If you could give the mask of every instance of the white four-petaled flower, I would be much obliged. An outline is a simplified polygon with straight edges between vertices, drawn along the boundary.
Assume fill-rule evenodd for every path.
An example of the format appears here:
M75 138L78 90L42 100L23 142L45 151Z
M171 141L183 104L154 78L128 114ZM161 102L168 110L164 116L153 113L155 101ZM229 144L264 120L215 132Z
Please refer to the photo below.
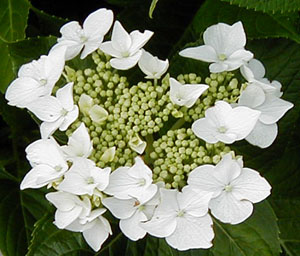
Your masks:
M150 79L160 79L162 75L166 72L169 66L169 62L167 59L164 61L159 59L148 52L144 50L142 50L142 54L140 60L138 61L138 65L143 73L146 74L145 78Z
M54 139L50 138L51 139L41 139L36 141L31 144L26 148L27 158L33 168L26 174L21 183L20 187L21 189L32 188L40 188L50 183L55 181L63 176L68 169L68 165L65 159L60 147Z
M51 50L57 49L61 47L68 47L65 55L66 60L72 59L78 55L81 51L81 59L83 59L88 55L99 48L103 40L104 35L107 33L111 26L113 21L113 11L102 8L90 14L85 20L82 28L77 21L73 21L69 22L63 26L60 30L62 37L58 39L58 43Z
M192 129L196 136L204 140L209 143L216 143L219 141L230 144L238 140L241 140L248 136L254 127L261 113L260 111L249 108L248 107L240 106L233 108L227 102L223 101L216 102L214 107L208 108L205 113L205 118L197 119L192 125Z
M209 86L205 84L182 84L174 78L170 78L169 80L170 86L170 99L173 103L178 105L181 106L185 106L189 108L193 106L197 100L201 95L201 94L209 88Z
M105 42L101 44L100 49L105 53L114 57L110 61L111 67L121 70L126 70L131 68L137 64L142 54L142 50L141 49L147 42L153 34L153 32L146 30L142 33L136 30L128 34L119 21L115 21L112 33L111 41Z
M185 186L182 191L167 189L160 189L161 198L161 202L155 210L154 215L150 221L140 224L142 228L143 228L150 234L157 237L165 238L168 244L179 250L186 250L196 248L208 248L212 246L212 241L214 234L212 227L213 222L211 218L208 214L208 203L212 195L212 192L201 192L203 193L196 192L188 186Z
M250 216L253 210L253 204L264 200L270 193L271 187L267 181L260 176L258 172L249 168L243 168L243 163L232 158L232 154L228 152L216 166L212 165L203 165L196 168L189 174L188 183L191 187L200 193L202 191L213 193L212 198L209 203L209 207L213 215L221 221L226 223L237 224L242 222Z
M77 119L79 112L77 105L74 105L73 94L73 83L69 83L63 87L57 90L56 97L52 96L45 96L38 99L28 105L28 109L36 115L43 122L40 127L41 133L42 138L46 138L53 134L58 128L62 131L66 131L69 126L72 123Z
M53 88L55 84L59 79L62 73L64 67L65 61L64 54L65 56L66 48L64 47L59 48L51 52L46 56L42 56L37 60L33 60L32 62L22 65L18 72L18 78L13 81L8 87L6 92L5 97L8 101L8 105L16 106L20 108L28 107L28 104L44 96L50 96Z
M214 73L217 73L225 71L231 71L239 68L246 62L253 58L253 54L251 52L244 49L246 42L246 36L243 27L242 23L239 21L232 25L220 23L213 25L206 29L203 35L203 38L205 45L196 47L187 48L183 50L179 53L181 56L195 59L211 63L209 67L210 71Z

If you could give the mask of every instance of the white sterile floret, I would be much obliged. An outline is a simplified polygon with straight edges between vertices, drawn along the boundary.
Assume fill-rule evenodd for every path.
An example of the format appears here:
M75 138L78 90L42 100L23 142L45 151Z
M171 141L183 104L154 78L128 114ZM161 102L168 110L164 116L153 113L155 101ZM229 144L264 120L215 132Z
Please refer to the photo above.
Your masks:
M209 86L205 84L182 84L174 78L170 78L169 80L170 86L170 98L171 102L180 106L185 106L189 108L193 106L197 100L202 94L204 92L209 88Z
M210 248L212 245L212 240L214 236L212 225L213 223L211 218L208 213L208 203L212 195L212 192L206 192L200 193L191 189L188 185L182 189L182 193L177 190L160 189L161 198L161 202L155 210L154 215L150 221L140 224L148 233L156 237L165 238L167 243L174 248L181 250L186 250L196 248Z
M210 72L217 73L225 71L231 71L237 69L244 64L244 62L248 61L253 58L253 54L251 52L244 49L246 42L246 36L243 27L242 23L239 21L232 25L231 26L223 23L219 23L215 25L208 27L204 33L203 38L205 45L196 47L187 48L178 53L182 56L211 63L209 67Z
M87 129L84 123L81 123L80 125L72 134L68 139L68 144L61 147L67 159L71 160L77 157L82 157L86 158L89 157L93 149L93 144L91 140Z
M50 52L48 56L42 56L37 60L33 60L32 62L22 65L18 72L18 78L13 81L8 87L6 92L5 97L8 101L8 105L16 106L22 108L28 107L28 104L37 99L43 96L51 95L53 87L60 77L62 73L64 67L65 61L64 55L67 48L63 47L54 51Z
M238 103L239 106L246 106L252 109L260 111L261 113L257 122L250 134L245 138L250 144L256 145L262 148L266 148L272 144L276 138L278 132L278 128L276 123L287 111L293 107L293 104L289 102L279 98L274 92L267 93L259 86L255 83L250 83L246 88L241 94Z
M155 207L159 204L160 199L158 190L155 195L151 198L145 201L145 197L142 193L138 198L123 199L119 199L112 197L106 198L102 200L103 205L107 207L116 218L120 219L119 225L122 232L131 240L135 241L144 237L147 233L140 225L141 223L146 221L150 219L153 215ZM163 184L159 184L160 187Z
M160 79L162 75L166 72L169 66L169 62L167 59L164 61L157 58L159 57L154 57L153 55L148 52L144 50L142 50L142 55L139 61L138 60L138 65L143 73L146 74L145 78L150 79Z
M111 66L116 69L122 70L126 70L131 68L137 64L142 54L142 50L141 49L147 42L151 37L154 33L152 31L146 30L142 33L136 30L132 31L129 35L126 31L122 26L119 21L115 21L112 33L111 41L105 42L101 44L100 49L105 53L114 57L110 61Z
M86 196L82 201L78 196L65 192L59 191L57 192L53 192L46 194L47 200L51 202L57 209L55 215L55 220L54 224L60 229L64 229L74 221L78 218L88 216L91 210L91 205L90 201Z
M157 186L154 184L152 184L152 172L150 168L146 165L140 157L135 157L135 164L131 167L120 167L111 173L108 187L106 188L104 192L115 197L119 199L125 199L138 198L142 193L145 197L145 201L153 197L157 190Z
M99 48L103 40L104 35L107 33L111 26L113 21L113 11L102 8L90 14L85 20L82 27L77 21L73 21L69 22L63 26L60 30L62 37L58 39L58 43L51 50L57 49L61 47L68 47L65 55L67 61L76 57L81 51L81 59L83 59L88 55Z
M212 192L213 195L209 205L211 212L215 217L225 223L237 224L242 222L250 216L253 210L253 204L261 201L270 195L271 186L269 184L258 172L249 168L244 168L241 160L238 161L232 158L232 154L228 152L216 166L212 165L203 165L196 168L190 173L187 182L196 191Z
M95 189L102 191L108 186L109 180L109 176L111 169L108 167L103 169L96 167L95 163L91 160L84 158L73 158L73 164L70 169L65 175L63 181L59 184L58 189L67 192L77 195L82 195L87 194L91 196L95 193Z
M230 144L236 141L241 140L248 136L254 127L261 113L260 111L249 108L248 107L240 106L233 108L227 102L223 101L216 102L214 107L208 108L205 112L205 118L197 119L192 125L192 129L196 136L204 140L209 143L216 143L220 141L225 143Z
M146 149L147 143L145 141L141 140L141 139L138 134L136 134L132 137L131 137L128 143L128 144L132 150L133 150L139 154L143 154L144 150Z
M95 251L99 251L102 245L108 237L112 232L110 225L107 219L101 215L107 210L103 208L98 208L92 211L91 211L89 215L78 218L64 229L69 230L75 232L82 232L84 238L91 248Z
M266 78L264 78L265 74L265 69L263 65L260 61L256 59L251 59L248 63L244 63L244 64L240 69L241 73L246 80L247 80L250 85L255 85L261 87L264 91L266 93L272 94L278 97L281 97L282 95L280 82L279 82L275 80L271 82Z
M40 188L50 183L55 181L63 176L68 169L68 165L60 148L60 147L53 138L48 139L41 139L34 142L29 145L26 149L26 156L30 163L33 168L26 174L21 183L20 187L22 190L28 188Z
M56 97L52 96L48 96L42 97L29 104L28 109L36 115L43 122L40 127L41 134L42 138L46 138L53 134L58 128L62 131L66 131L69 126L72 123L77 119L79 113L78 108L74 103L73 98L73 83L69 83L61 89L57 90Z

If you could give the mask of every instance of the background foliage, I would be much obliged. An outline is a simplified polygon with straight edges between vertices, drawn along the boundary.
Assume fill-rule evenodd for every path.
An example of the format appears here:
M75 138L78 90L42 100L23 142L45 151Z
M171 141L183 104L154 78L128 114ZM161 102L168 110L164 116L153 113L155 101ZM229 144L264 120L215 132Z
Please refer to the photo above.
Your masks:
M87 0L78 2L51 0L0 0L0 131L1 144L0 153L0 249L4 255L9 256L99 255L170 256L300 256L300 137L299 133L300 93L300 23L299 15L300 0L187 0L183 1L169 0ZM138 242L129 241L119 232L116 223L113 227L114 234L96 254L89 249L80 234L57 229L52 223L54 210L44 198L44 190L19 190L19 185L24 175L30 168L25 158L24 149L30 143L39 138L38 127L25 111L7 106L3 93L9 84L16 76L16 72L21 65L47 53L49 49L56 41L61 25L70 20L83 20L90 12L102 7L111 8L128 31L149 29L156 33L145 48L161 58L171 59L170 73L174 75L185 72L207 73L207 65L191 60L184 59L178 56L178 51L188 45L192 45L201 41L201 36L206 27L218 22L233 23L239 20L243 22L248 39L247 48L255 53L255 57L261 60L267 66L267 78L279 80L283 85L284 99L293 102L295 106L279 123L279 135L274 144L266 150L262 150L243 142L235 144L235 150L244 156L246 166L260 171L273 186L272 196L265 201L256 205L254 215L244 223L233 226L215 221L214 227L216 235L213 248L209 250L190 250L182 253L169 247L163 239L157 239L149 236Z

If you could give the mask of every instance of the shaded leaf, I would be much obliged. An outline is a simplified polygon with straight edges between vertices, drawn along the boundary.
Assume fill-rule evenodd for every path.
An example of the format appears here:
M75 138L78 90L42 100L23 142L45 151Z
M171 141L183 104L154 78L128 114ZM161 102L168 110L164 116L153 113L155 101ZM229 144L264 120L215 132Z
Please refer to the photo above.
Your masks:
M7 43L6 43L1 40L0 41L0 60L1 58L0 67L0 90L3 94L4 93L9 83L13 80L14 76L13 67L9 53L9 51Z
M1 0L0 3L0 38L5 41L11 42L16 40L25 38L25 30L27 23L27 19L29 11L29 4L27 0Z
M270 0L266 1L256 0L221 0L224 1L231 3L229 4L234 4L239 6L248 8L253 9L257 11L270 12L286 12L299 11L300 9L300 0L291 0L287 1L277 0Z

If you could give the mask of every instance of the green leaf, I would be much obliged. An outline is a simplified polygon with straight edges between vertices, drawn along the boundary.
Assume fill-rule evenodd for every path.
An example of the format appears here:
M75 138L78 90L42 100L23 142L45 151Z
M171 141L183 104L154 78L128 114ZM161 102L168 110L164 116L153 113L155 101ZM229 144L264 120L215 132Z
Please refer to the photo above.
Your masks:
M230 2L230 4L234 4L239 6L248 8L253 9L257 11L270 12L288 12L299 11L300 9L300 0L290 0L286 1L278 0L269 0L265 1L259 0L221 0L223 1Z
M152 0L149 10L149 17L152 18L154 17L152 16L155 8L158 1L159 0Z
M53 225L53 216L46 215L37 222L36 221L35 227L32 234L32 240L30 245L29 250L26 256L55 256L60 255L77 256L81 253L83 253L79 255L95 255L88 247L81 234L81 233L67 231L58 229L57 227Z
M25 38L25 30L27 23L27 19L29 11L29 4L27 0L1 0L0 3L0 39L5 40L3 41L11 42L16 40Z
M239 256L274 256L279 255L280 251L279 239L278 238L279 230L276 221L276 217L270 205L266 201L255 205L254 214L244 222L238 225L223 224L218 221L214 221L215 233L214 246L212 250L213 255L218 256L226 256L230 255Z
M300 199L290 199L274 199L270 201L276 214L278 219L278 223L280 230L280 236L281 244L284 249L289 256L296 256L300 255L300 221L299 217L300 213Z
M1 58L0 67L0 90L3 94L4 93L8 85L13 79L15 75L13 71L13 67L9 53L8 45L4 42L1 39L0 41L0 60Z

